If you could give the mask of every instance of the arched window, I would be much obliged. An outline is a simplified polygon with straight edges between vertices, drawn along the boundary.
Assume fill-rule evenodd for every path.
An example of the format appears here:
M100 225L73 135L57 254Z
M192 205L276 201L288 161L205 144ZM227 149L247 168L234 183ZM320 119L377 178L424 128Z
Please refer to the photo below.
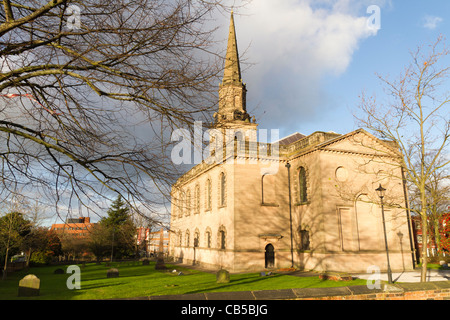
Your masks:
M178 239L179 245L181 248L182 244L182 233L180 230L178 233Z
M226 231L224 226L220 227L218 234L218 246L221 250L225 250L226 248Z
M186 207L185 209L186 203L186 195L184 191L181 191L179 203L179 216L180 218L183 217L186 211Z
M200 186L197 184L195 188L195 202L194 213L199 214L200 212Z
M188 189L186 195L186 216L189 216L191 212L192 204L191 193L190 189Z
M224 173L222 172L220 175L220 180L219 178L220 184L220 188L219 203L221 207L225 206L226 204L226 177Z
M185 239L185 246L188 247L189 247L190 243L190 235L189 230L186 230Z
M212 191L211 181L209 178L206 183L206 210L211 210L212 206L212 195L211 191Z
M211 232L210 228L207 228L206 232L205 233L205 244L207 248L211 248Z
M299 170L298 178L299 186L299 201L300 203L304 203L307 202L307 186L306 175L306 171L304 167L300 167Z
M198 229L196 229L194 235L194 247L199 247L200 235L200 233Z
M299 236L300 244L299 242L300 250L304 251L305 250L310 250L310 238L309 231L307 230L299 230Z

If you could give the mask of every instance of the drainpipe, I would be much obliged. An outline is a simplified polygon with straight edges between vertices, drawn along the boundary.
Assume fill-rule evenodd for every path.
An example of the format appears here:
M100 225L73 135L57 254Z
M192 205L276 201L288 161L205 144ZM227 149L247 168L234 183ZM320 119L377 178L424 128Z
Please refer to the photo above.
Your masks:
M289 207L290 227L290 237L291 249L290 247L291 255L291 268L295 267L294 266L293 249L293 240L292 223L292 219L291 200L291 194L290 175L290 168L291 166L289 162L285 165L288 170L288 182L289 202Z

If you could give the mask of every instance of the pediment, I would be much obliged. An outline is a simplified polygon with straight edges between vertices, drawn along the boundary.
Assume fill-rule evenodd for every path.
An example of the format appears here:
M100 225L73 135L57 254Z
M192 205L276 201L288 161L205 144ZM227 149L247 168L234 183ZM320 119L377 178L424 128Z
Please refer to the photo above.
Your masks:
M341 136L338 138L331 141L328 141L319 146L320 149L325 150L340 152L362 154L376 155L381 156L393 155L395 151L391 142L382 141L369 133L361 129L359 129L348 134Z

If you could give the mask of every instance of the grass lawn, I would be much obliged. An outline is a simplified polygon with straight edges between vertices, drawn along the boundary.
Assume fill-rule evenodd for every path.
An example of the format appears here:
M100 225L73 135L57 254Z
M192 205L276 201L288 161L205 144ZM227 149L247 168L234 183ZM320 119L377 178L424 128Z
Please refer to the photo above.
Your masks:
M31 268L27 271L22 270L9 275L7 280L0 282L0 299L4 300L19 299L63 300L127 298L155 295L167 295L206 292L258 290L300 288L323 287L333 287L357 285L366 285L366 280L361 279L345 282L338 282L327 280L321 280L317 277L298 277L279 274L263 277L258 273L232 274L230 284L217 284L215 274L180 267L167 264L168 271L159 271L154 268L155 262L150 262L150 265L143 266L142 262L114 263L112 267L118 268L120 276L116 278L107 278L106 274L109 267L104 265L88 264L81 269L81 289L68 290L66 283L71 274L54 274L54 270L58 268L66 270L68 266L51 266ZM41 280L40 296L29 298L17 297L19 281L27 274L34 274ZM169 272L174 269L184 272L182 276Z

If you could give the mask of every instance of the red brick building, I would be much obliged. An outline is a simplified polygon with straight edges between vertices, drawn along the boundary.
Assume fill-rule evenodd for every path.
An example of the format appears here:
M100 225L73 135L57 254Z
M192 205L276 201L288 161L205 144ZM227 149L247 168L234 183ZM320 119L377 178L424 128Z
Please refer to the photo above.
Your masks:
M136 238L137 245L140 246L141 250L142 250L141 254L145 254L147 256L154 255L160 251L161 238L163 239L162 248L164 253L167 253L168 251L170 237L169 232L161 228L159 231L151 232L150 228L141 227L137 229Z
M413 228L414 240L416 251L416 255L418 258L421 257L423 244L422 237L422 233L421 216L412 216L411 219ZM427 256L430 257L438 256L438 252L435 240L434 230L430 230L428 233L427 250ZM440 217L439 222L441 234L441 239L443 240L447 239L447 234L444 230L446 226L446 222L450 217L450 212L444 214ZM444 257L449 257L450 253L444 250ZM431 222L429 219L429 224Z
M71 218L66 220L66 223L58 224L52 224L50 229L53 230L59 234L66 234L73 235L80 238L85 238L89 236L89 231L95 223L91 223L89 217L74 218L76 219Z

